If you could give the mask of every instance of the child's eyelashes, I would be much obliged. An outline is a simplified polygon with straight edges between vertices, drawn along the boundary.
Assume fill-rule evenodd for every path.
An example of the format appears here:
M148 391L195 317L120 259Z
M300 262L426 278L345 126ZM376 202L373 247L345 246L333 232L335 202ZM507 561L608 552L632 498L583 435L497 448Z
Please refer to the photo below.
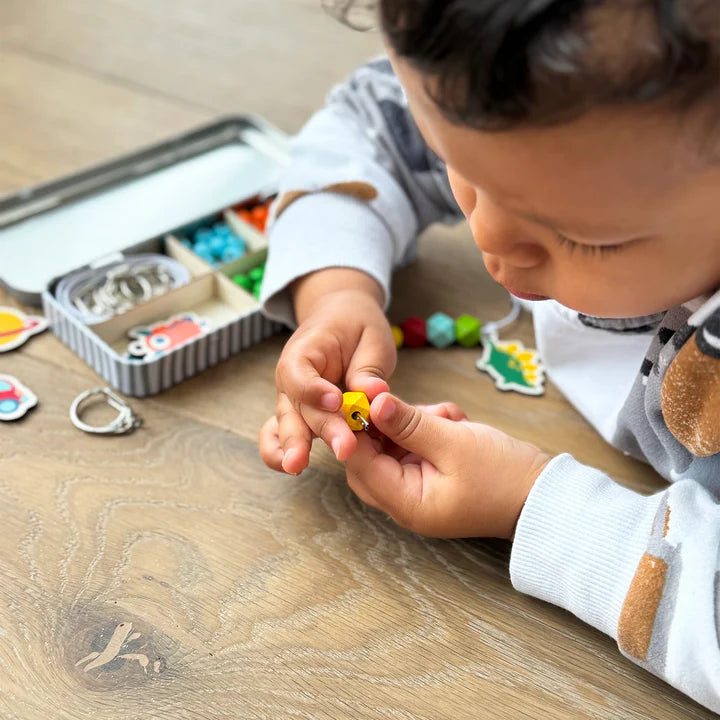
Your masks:
M576 242L559 232L554 231L555 239L571 253L578 251L585 255L597 255L601 257L609 255L620 251L624 249L627 243L622 243L611 245L589 245Z

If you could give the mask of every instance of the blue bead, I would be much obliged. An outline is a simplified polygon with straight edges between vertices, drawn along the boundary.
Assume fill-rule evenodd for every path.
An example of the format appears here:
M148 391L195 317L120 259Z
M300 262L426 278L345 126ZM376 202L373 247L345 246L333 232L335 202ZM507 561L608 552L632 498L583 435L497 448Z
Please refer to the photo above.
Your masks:
M213 232L207 228L201 228L195 232L194 236L194 240L196 243L201 242L208 243L213 236Z
M243 254L247 251L247 246L244 240L235 236L228 237L226 247L235 248Z
M213 231L216 235L227 236L233 235L230 227L226 223L222 222L218 222L212 227Z
M245 255L243 250L236 247L230 246L226 246L222 253L221 258L222 263L226 264L231 262Z
M427 339L429 343L439 348L444 348L452 345L455 341L455 321L450 317L443 313L436 313L427 319Z
M194 246L193 250L196 255L205 261L211 264L215 260L207 245L205 244L198 243Z
M220 235L214 234L210 239L208 244L211 252L215 257L220 258L226 246L226 239Z

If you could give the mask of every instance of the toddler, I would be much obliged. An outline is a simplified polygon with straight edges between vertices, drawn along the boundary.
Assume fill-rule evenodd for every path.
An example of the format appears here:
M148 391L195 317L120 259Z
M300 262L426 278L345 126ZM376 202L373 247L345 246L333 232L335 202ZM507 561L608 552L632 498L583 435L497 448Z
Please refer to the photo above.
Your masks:
M267 466L296 475L307 466L312 439L320 436L345 463L348 484L360 498L414 532L439 537L497 537L513 539L510 574L514 588L560 606L615 638L622 653L716 712L720 710L720 222L720 3L712 0L379 0L377 8L388 55L356 70L293 141L293 158L277 199L262 297L266 313L296 327L277 366L277 411L260 432L260 451ZM413 408L388 392L397 352L385 314L392 270L412 258L418 233L433 222L453 223L465 217L491 277L533 308L537 345L551 379L608 443L651 464L672 485L649 498L625 488L567 454L551 458L531 444L469 420L455 404ZM341 387L366 393L371 400L371 419L384 441L351 432L341 412ZM346 14L355 4L346 0L335 8Z

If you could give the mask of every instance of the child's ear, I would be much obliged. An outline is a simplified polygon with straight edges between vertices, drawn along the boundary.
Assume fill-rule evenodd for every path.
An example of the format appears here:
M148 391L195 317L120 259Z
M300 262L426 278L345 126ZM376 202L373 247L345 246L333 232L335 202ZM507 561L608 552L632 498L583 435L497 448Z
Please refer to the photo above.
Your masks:
M707 318L685 343L666 371L661 390L661 404L664 420L674 437L696 457L707 457L720 452L720 307Z

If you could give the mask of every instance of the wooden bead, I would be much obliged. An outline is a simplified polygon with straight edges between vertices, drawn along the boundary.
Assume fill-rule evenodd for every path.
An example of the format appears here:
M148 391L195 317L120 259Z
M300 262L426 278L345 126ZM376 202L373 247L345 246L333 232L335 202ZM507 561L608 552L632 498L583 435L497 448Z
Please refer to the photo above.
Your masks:
M458 344L467 347L473 347L479 344L480 340L480 335L481 323L475 317L465 314L457 318L456 323L456 337Z
M420 317L411 316L404 321L401 326L404 336L404 342L407 347L414 348L420 347L426 344L427 340L427 330L426 321Z
M369 423L370 411L370 404L365 393L359 392L344 392L343 397L342 409L349 427L354 431L361 431L367 426L357 418L362 417L366 424Z
M391 328L396 348L402 347L404 340L404 334L401 328L394 324Z
M445 348L453 344L456 340L455 321L449 316L443 313L439 312L429 317L427 321L427 338L429 343L439 348Z

